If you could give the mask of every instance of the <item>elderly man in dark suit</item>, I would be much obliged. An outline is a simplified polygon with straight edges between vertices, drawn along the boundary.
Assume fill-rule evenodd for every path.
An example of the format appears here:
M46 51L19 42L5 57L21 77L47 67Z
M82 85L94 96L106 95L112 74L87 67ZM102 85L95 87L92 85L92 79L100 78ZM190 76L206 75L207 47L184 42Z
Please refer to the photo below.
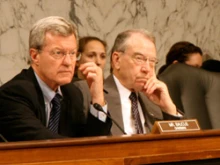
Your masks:
M30 68L24 70L0 88L0 133L9 141L33 140L44 139L50 139L68 137L76 137L100 135L108 135L111 127L111 122L108 118L100 116L98 111L88 104L88 109L84 109L84 105L83 94L74 84L70 83L73 77L77 50L77 40L76 29L72 24L61 17L51 16L40 20L32 27L29 39L29 55ZM103 88L103 74L101 69L93 63L85 63L79 68L85 76L89 85L92 103L99 103L107 112L107 106L104 99Z
M112 73L104 82L105 99L108 101L108 108L112 118L114 118L123 129L126 134L142 134L150 132L155 121L158 120L165 120L180 119L182 116L170 98L167 86L156 78L155 69L155 65L157 62L156 51L154 37L148 31L140 29L133 29L122 32L118 35L112 48L111 61ZM121 135L123 133L114 123L111 130L113 135Z

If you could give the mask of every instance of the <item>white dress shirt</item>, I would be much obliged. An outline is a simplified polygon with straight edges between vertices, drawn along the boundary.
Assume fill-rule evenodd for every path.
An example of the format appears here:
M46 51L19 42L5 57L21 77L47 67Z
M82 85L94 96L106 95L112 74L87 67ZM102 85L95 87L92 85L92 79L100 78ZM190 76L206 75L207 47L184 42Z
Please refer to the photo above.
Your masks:
M113 75L113 77L115 81L117 88L119 92L121 104L122 110L122 115L125 133L129 135L133 134L136 134L136 130L134 120L132 116L131 104L131 100L129 98L131 91L124 87L117 78ZM145 121L145 120L142 109L138 100L138 109L140 116L143 129L144 133L146 133L146 130L144 125Z

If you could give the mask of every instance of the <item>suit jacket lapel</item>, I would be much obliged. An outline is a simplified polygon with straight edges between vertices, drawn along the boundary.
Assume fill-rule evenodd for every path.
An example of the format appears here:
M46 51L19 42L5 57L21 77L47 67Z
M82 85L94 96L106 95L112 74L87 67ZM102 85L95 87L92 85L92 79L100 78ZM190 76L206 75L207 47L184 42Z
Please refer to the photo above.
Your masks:
M104 82L104 87L105 97L108 103L108 109L110 113L112 118L123 128L124 128L122 114L122 110L120 98L118 90L113 77L111 74ZM123 134L119 128L113 123L111 130L112 135L121 135Z
M163 116L161 111L159 107L150 101L144 94L139 92L139 100L143 113L145 120L145 128L148 134L151 130L153 125L156 120L162 120Z
M108 103L108 108L111 115L113 119L115 119L120 126L124 129L122 114L122 109L121 104L119 93L112 74L105 80L104 85L104 87L105 97ZM151 130L153 125L156 120L161 120L163 119L163 115L160 108L149 100L143 93L139 92L139 98L138 98L142 109L145 120L145 128L148 134ZM111 131L113 135L122 135L123 133L117 127L113 122L113 125Z
M46 119L45 108L45 104L43 94L41 89L39 85L35 75L34 72L33 68L31 67L29 67L29 69L22 73L24 77L25 76L28 79L33 82L36 90L36 94L37 93L39 94L36 96L38 100L38 101L36 100L37 103L40 103L36 105L40 111L38 111L38 118L40 118L44 126L46 126ZM32 93L34 92L29 91Z

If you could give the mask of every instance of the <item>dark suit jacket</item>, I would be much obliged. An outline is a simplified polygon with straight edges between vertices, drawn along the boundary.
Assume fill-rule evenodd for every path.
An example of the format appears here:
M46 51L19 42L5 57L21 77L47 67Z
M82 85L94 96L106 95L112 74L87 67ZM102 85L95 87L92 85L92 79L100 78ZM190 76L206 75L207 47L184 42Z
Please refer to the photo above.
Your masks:
M84 107L82 92L72 83L60 87L63 95L62 106L59 127L59 134L54 134L46 128L46 124L45 105L43 95L32 68L31 67L27 70L24 70L7 83L0 87L0 132L7 140L12 141L28 140L41 139L49 139L67 137L78 137L87 136L104 135L108 135L110 130L111 125L111 121L107 118L106 124L91 115L88 110L85 110Z
M116 120L119 125L123 128L124 128L122 114L122 109L121 105L120 96L116 85L114 80L113 75L110 75L104 82L105 99L107 100L108 105L108 109L110 113L112 118ZM160 108L149 100L143 93L139 93L139 101L141 105L145 119L145 127L148 134L150 132L155 121L162 120L177 120L181 118L173 116L162 112ZM117 126L113 123L111 130L112 135L121 135L123 134Z

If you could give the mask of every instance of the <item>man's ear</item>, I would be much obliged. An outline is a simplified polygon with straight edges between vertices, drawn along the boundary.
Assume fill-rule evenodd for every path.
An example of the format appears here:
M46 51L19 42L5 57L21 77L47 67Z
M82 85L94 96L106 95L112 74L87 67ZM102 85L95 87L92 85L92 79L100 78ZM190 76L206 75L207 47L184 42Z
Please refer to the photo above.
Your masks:
M113 52L112 57L112 65L115 69L119 69L120 67L120 60L121 60L120 56L121 56L120 52Z
M80 63L82 55L80 52L77 52L77 57L75 66L76 65L78 68L80 65Z
M37 64L35 65L39 65L39 51L37 49L31 48L30 47L29 53L31 57L32 63Z

